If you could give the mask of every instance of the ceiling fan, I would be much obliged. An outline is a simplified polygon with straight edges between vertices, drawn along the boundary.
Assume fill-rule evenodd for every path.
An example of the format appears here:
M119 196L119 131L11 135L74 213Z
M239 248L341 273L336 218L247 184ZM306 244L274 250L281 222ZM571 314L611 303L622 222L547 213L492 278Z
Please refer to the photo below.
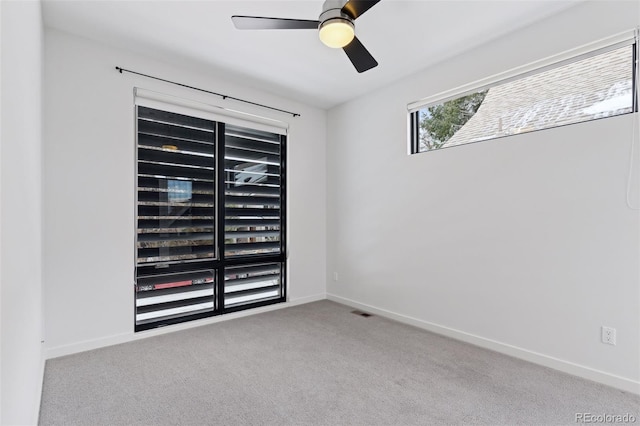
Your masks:
M358 0L326 0L323 5L322 12L317 20L310 20L234 15L232 20L236 28L242 30L249 29L253 30L274 29L318 29L320 40L326 45L333 48L342 48L358 72L361 73L377 66L378 62L373 57L355 35L355 28L354 21L381 0L362 1Z

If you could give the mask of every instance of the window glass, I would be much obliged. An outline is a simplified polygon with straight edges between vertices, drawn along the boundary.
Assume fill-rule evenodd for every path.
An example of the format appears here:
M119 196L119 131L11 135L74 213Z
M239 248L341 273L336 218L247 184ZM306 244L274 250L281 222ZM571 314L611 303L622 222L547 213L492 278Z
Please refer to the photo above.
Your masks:
M135 331L285 301L284 269L286 265L284 241L285 208L284 168L286 136L278 134L137 105L137 190L135 316Z
M633 111L633 46L626 46L565 65L497 85L490 88L426 107L416 112L415 131L414 152L422 152L522 133L629 113Z

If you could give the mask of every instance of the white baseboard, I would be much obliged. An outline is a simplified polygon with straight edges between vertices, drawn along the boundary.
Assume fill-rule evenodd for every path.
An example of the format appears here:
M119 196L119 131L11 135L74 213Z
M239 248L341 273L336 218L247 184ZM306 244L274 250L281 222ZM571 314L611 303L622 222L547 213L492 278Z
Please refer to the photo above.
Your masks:
M583 378L597 382L632 393L640 394L640 382L553 357L514 346L468 333L386 310L332 294L327 294L327 299L400 322L475 345L560 371Z
M212 317L144 331L136 333L132 331L130 332L93 339L66 345L57 346L46 349L44 359L50 359L124 343L178 331L221 322L262 313L281 309L326 299L326 293L298 298L293 298L286 302L266 306Z
M302 297L300 298L295 298L291 299L287 302L287 306L294 306L309 303L327 299L327 297L326 293L320 293L315 295Z

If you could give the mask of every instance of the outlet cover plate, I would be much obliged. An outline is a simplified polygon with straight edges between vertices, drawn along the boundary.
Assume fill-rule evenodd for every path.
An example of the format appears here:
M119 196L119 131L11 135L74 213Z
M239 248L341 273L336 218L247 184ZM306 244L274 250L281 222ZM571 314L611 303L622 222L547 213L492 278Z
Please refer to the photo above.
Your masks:
M613 345L615 346L616 344L616 329L611 327L606 326L602 326L602 336L601 334L602 343Z

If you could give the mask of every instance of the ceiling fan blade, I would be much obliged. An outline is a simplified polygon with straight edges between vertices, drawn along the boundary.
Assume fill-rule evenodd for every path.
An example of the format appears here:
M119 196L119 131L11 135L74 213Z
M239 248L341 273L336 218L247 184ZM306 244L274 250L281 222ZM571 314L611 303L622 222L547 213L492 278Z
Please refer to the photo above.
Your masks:
M359 40L356 36L353 41L343 48L348 57L358 72L361 73L377 66L378 62L373 57Z
M350 0L343 6L341 11L349 16L353 19L357 18L363 14L372 7L377 4L381 0Z
M246 16L233 15L232 20L236 28L243 30L248 29L252 30L273 29L317 29L320 23L319 21L311 20L305 20L281 18Z

